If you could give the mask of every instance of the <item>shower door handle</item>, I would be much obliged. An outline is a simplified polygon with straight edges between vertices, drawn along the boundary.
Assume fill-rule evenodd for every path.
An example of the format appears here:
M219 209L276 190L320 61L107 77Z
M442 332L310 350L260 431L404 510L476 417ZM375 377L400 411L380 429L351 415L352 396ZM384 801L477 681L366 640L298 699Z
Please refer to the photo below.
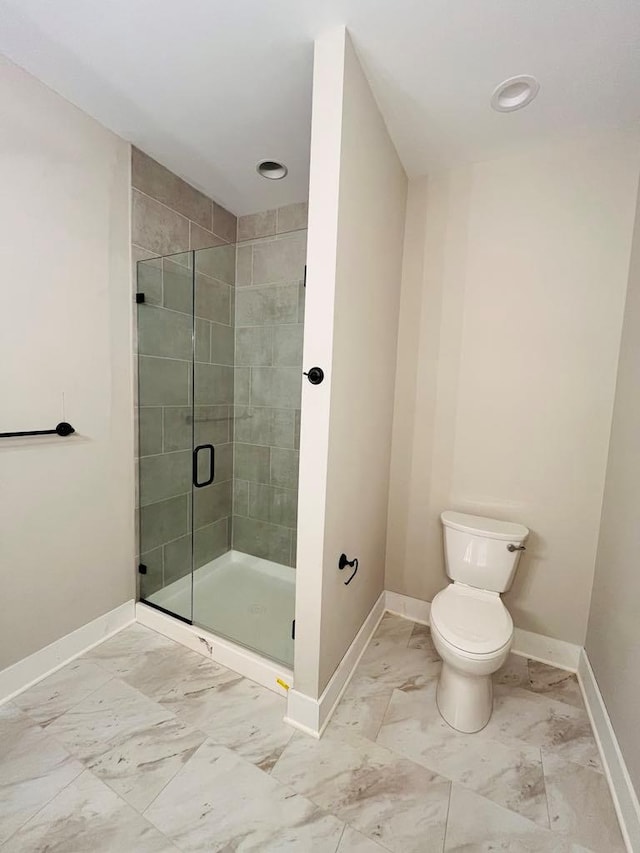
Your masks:
M213 482L215 474L215 447L211 444L203 444L195 447L193 451L193 470L192 468L193 485L198 488L201 488L209 485ZM206 449L210 450L209 463L209 478L202 482L198 482L198 456L199 452Z

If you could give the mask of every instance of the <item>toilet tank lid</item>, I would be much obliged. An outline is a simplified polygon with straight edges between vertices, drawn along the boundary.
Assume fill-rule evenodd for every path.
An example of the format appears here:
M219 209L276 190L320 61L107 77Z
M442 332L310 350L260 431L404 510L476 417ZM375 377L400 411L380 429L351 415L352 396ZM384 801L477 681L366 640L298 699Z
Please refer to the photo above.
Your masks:
M495 539L522 542L527 538L529 531L525 526L519 524L451 511L446 511L441 514L442 524L447 527L474 535L479 535Z

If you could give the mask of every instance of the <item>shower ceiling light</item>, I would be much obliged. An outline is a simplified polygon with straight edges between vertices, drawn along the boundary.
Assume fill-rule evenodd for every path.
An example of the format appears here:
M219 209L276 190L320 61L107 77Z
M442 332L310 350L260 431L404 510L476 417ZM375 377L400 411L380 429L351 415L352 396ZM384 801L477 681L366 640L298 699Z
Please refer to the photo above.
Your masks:
M491 98L491 106L496 110L502 112L508 112L520 109L528 105L537 95L540 87L538 82L533 76L521 75L506 79L495 88Z
M259 162L256 168L258 173L263 177L272 180L279 180L284 178L288 174L288 170L286 166L276 161L270 160L266 160Z

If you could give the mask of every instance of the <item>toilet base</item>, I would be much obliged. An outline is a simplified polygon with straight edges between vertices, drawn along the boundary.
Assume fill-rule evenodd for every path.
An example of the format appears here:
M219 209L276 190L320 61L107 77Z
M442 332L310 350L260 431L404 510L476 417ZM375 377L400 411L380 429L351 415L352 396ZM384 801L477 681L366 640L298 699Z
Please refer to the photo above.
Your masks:
M453 668L444 660L436 691L437 707L444 720L455 730L466 733L473 733L485 728L491 716L493 705L493 687L491 675L468 675Z

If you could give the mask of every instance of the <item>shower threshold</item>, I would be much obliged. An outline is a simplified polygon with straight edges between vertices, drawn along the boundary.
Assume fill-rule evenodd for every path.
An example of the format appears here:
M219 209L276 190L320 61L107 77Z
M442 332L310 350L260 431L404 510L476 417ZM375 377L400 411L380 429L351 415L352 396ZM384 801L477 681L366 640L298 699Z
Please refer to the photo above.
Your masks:
M295 608L295 569L234 550L231 550L193 572L193 625L189 625L140 602L137 606L137 619L151 627L278 692L287 692L279 682L284 680L286 687L292 682L293 646L291 629ZM167 611L182 614L191 612L192 580L189 574L148 597L147 601Z

